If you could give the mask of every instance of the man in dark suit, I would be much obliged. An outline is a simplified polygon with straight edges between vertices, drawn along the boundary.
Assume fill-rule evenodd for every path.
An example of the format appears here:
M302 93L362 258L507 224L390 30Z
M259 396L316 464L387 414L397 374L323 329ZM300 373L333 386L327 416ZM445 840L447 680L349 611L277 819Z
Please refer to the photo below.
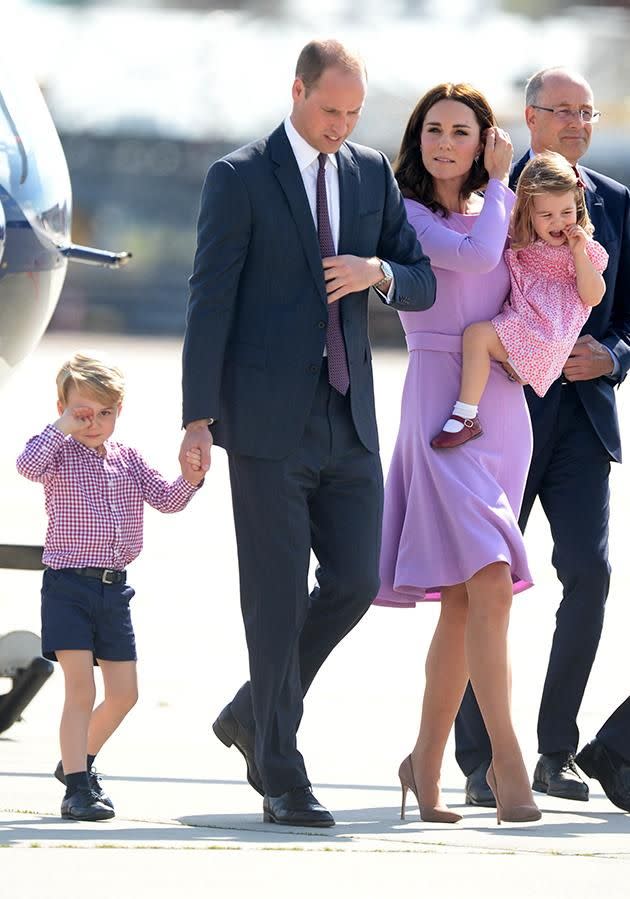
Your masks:
M581 165L577 168L585 187L586 201L597 239L609 253L604 299L592 312L561 375L542 399L525 387L534 433L534 451L519 522L523 530L538 496L551 528L553 543L552 561L563 588L538 720L539 758L534 775L533 789L560 798L588 800L588 786L582 780L574 762L579 736L576 720L600 638L609 583L608 541L610 461L621 461L621 447L614 392L630 368L630 193L626 187ZM581 76L559 67L536 73L527 84L525 118L531 134L531 149L514 167L510 184L513 188L530 155L547 149L562 153L574 166L588 149L594 124L599 120L590 86ZM491 746L470 684L456 720L456 756L466 776L466 803L478 805L495 805L484 778L491 756ZM630 700L614 714L597 736L597 759L603 758L598 741L630 761ZM606 763L581 763L581 753L578 762L586 773L596 777L598 769L616 797L623 796L630 803L630 780L614 785L609 753ZM625 777L619 764L619 779Z
M397 309L424 310L435 302L435 278L410 226L390 166L382 153L346 141L360 115L366 93L365 65L335 40L307 44L298 60L290 116L270 136L228 155L211 166L203 190L183 358L184 439L180 456L184 471L193 450L207 469L213 441L228 452L239 562L241 599L249 656L250 678L213 724L214 733L227 746L235 745L246 759L248 782L263 795L264 821L330 827L334 818L315 800L296 740L305 694L326 656L363 616L377 592L382 505L382 488L367 321L368 290L376 286L385 302ZM317 585L309 597L307 580L311 549L318 560Z

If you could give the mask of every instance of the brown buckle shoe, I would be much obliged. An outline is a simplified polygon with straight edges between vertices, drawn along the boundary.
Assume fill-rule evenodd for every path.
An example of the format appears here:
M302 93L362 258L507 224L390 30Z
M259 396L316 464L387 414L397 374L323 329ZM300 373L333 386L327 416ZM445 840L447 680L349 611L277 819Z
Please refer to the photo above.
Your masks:
M431 446L435 449L441 449L457 447L465 443L482 435L483 431L478 416L471 419L452 414L448 418L461 422L464 426L459 432L448 432L444 430L431 440Z

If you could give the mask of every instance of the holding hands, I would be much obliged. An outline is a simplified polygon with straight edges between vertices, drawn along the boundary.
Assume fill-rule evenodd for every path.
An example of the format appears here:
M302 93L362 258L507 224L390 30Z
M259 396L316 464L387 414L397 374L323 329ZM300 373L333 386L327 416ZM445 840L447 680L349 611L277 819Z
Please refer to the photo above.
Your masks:
M211 433L206 420L198 420L188 424L180 449L179 458L182 476L195 487L202 481L210 467L210 453L213 442Z
M507 185L513 157L513 149L509 133L497 127L491 127L486 130L484 134L485 145L484 156L484 166L490 178L494 178L503 182Z

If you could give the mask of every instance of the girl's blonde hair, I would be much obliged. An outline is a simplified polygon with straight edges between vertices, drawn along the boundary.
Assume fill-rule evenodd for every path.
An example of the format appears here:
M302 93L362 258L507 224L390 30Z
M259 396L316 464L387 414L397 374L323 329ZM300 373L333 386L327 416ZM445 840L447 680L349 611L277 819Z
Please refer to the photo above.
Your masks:
M525 166L519 178L516 190L516 201L512 215L511 238L511 247L516 250L521 249L536 241L538 237L533 227L534 197L549 193L559 194L573 192L575 198L577 213L577 224L583 228L590 237L594 230L586 207L583 184L576 170L561 154L551 151L545 151L533 157Z
M63 406L67 404L68 392L73 385L80 392L93 395L101 402L105 404L117 405L123 401L125 387L124 377L120 369L100 354L95 354L89 351L79 351L63 364L58 373L56 380L58 397Z

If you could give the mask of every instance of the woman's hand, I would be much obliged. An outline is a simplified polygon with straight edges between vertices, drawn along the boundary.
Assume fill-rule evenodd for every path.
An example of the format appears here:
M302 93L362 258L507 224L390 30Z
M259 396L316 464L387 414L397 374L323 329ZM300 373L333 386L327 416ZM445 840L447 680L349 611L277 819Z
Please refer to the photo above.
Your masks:
M513 149L509 133L497 127L490 127L485 133L484 165L490 178L498 179L507 185L513 157Z

